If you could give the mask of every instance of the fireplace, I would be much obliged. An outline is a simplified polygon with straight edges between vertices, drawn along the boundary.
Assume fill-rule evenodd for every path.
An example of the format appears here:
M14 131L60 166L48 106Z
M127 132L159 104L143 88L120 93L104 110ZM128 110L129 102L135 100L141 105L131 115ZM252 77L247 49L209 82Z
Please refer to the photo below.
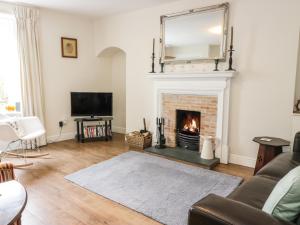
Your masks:
M154 112L152 121L155 121L155 117L161 117L165 118L165 135L167 148L159 151L162 152L169 148L170 152L169 156L174 155L174 151L178 152L177 157L179 159L195 162L198 158L200 163L204 161L199 158L198 152L188 150L184 151L178 147L177 138L176 109L196 111L201 112L200 130L201 135L208 136L212 136L216 139L215 152L216 158L220 158L221 163L228 163L229 155L228 135L230 90L232 78L236 75L234 71L219 72L205 72L208 68L203 69L203 72L196 72L180 66L172 72L168 71L163 74L147 74L146 77L154 81L153 86L154 97L153 98ZM188 160L187 155L195 155Z
M201 113L202 112L186 110L181 110L177 109L176 112L176 142L177 146L184 148L188 150L197 151L199 150L200 135Z

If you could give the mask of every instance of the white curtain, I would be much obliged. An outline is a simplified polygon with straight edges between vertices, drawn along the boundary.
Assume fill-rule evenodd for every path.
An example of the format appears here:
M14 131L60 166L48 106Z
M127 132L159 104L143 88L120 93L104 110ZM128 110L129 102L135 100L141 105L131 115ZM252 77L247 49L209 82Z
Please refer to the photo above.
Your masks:
M14 13L16 18L17 28L17 37L19 57L20 62L21 84L22 104L22 108L23 116L36 116L44 123L43 101L42 78L40 58L39 44L38 37L38 17L39 13L38 9L21 6L15 6ZM45 137L44 137L39 140L39 145L42 145L46 144Z

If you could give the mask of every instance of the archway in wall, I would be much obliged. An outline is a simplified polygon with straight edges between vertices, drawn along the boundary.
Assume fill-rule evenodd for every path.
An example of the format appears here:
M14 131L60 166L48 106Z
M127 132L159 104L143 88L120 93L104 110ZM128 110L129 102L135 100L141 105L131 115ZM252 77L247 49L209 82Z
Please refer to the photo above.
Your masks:
M113 92L113 112L114 120L113 118L112 128L113 132L118 133L126 133L126 53L122 49L115 47L110 47L105 49L98 54L99 64L99 71L101 78L101 92Z

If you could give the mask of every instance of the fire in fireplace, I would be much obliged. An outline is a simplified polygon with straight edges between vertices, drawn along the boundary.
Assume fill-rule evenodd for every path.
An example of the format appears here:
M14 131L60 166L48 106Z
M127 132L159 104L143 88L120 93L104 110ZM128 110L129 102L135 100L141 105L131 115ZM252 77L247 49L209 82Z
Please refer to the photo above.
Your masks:
M182 147L189 150L198 151L199 149L200 136L200 131L201 113L196 111L182 110L177 109L179 110L176 110L176 138L177 146Z

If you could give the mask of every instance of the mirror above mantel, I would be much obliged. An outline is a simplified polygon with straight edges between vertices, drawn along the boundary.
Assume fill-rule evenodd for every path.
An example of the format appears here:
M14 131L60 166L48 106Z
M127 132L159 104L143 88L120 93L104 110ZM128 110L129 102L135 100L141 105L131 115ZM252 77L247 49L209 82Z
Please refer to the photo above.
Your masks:
M229 6L228 2L223 4L208 7L190 10L178 13L161 16L161 58L164 63L182 63L196 61L204 61L218 59L225 61L226 57L227 46L228 22Z

